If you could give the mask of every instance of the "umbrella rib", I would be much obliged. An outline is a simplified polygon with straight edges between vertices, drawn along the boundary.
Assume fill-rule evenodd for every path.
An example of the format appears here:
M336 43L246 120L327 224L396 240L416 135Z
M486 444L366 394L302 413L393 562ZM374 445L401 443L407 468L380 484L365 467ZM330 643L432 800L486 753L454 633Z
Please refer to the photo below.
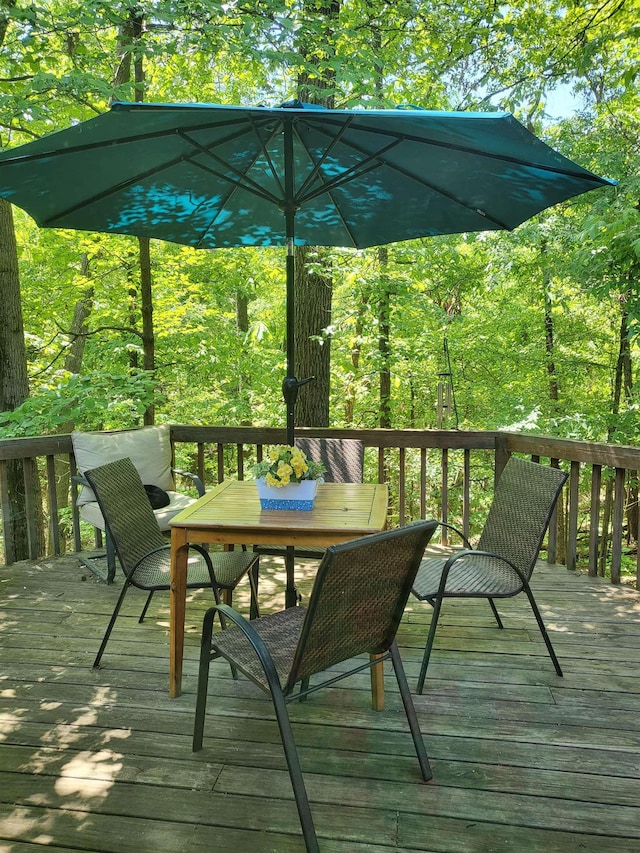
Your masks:
M356 131L373 135L392 136L399 142L410 141L422 145L428 145L471 155L532 168L538 170L584 180L589 180L599 185L603 185L603 179L585 169L578 171L573 169L545 164L504 154L495 153L480 149L454 143L443 142L418 136L413 134L399 133L392 130L362 126L356 126ZM330 136L325 127L314 125L315 129L322 134ZM368 153L352 143L347 142L353 149L364 153ZM334 120L328 118L324 124L337 124ZM531 134L533 138L547 147L540 139ZM554 149L549 149L552 153Z
M130 178L110 187L107 189L69 207L42 222L45 227L49 227L54 223L78 211L88 207L96 202L101 201L142 180L149 178L165 169L187 159L182 155L166 162L143 173L138 173Z
M480 216L505 230L514 230L500 220L479 209L468 204L463 200L449 192L385 159L384 155L405 140L404 136L390 134L395 136L394 141L373 154L347 140L345 142L353 151L365 156L364 160L344 173L332 184L331 189L339 187L342 183L365 174L378 168L385 167L413 181L468 210ZM314 198L322 194L322 190L318 190L308 196L305 200ZM321 133L327 135L323 128L315 128ZM386 136L390 135L387 131Z
M196 167L204 170L230 184L232 188L232 192L239 188L244 189L276 205L279 201L278 197L267 191L254 181L247 175L222 158L181 131L178 131L179 135L200 152L210 157L233 173L240 180L234 181L230 180L228 176L212 168L206 164L199 163L194 160L192 156L184 157Z
M314 161L314 156L297 130L298 121L292 125L296 132L296 137L299 143L305 151L310 161L314 164L311 172L307 177L296 194L295 201L299 207L305 202L324 194L328 194L334 205L335 211L351 241L354 246L358 243L353 230L349 225L332 195L332 189L342 183L345 176L353 170L349 170L341 175L339 182L322 183L320 187L314 191L306 194L306 189L317 180L321 182L325 180L320 171L322 165L328 158L333 149L343 137L347 129L351 125L353 117L346 123L340 127L337 135L333 136L330 144L324 151L318 161Z
M227 176L193 160L193 155L181 155L166 161L142 173L138 173L134 176L59 212L54 216L44 220L42 224L47 227L78 211L115 194L140 181L145 180L181 162L189 162L193 165L210 173L228 183L232 183ZM164 134L147 134L134 138L130 137L122 141L123 144L128 144L147 137L158 138L162 135L178 135L191 145L226 166L235 173L242 175L235 168L192 139L186 132L178 128ZM278 199L249 180L244 183L235 185L234 189L241 185L246 189L274 204L278 204ZM53 154L63 154L75 151L103 147L102 143L96 143L71 149L64 149ZM52 155L32 155L37 158Z
M199 148L201 152L211 157L229 169L240 179L236 182L232 181L227 176L220 173L206 165L191 161L195 166L216 176L227 182L230 188L223 202L207 226L202 230L196 246L200 246L207 235L214 226L216 221L236 191L241 188L277 206L281 206L284 193L281 183L256 122L250 117L250 122L253 129L255 138L259 140L262 152L266 159L273 177L281 192L282 198L270 193L254 181L244 172L237 169L231 164L187 136L186 141ZM277 131L274 127L268 138L273 138ZM257 160L257 156L253 160L254 165Z

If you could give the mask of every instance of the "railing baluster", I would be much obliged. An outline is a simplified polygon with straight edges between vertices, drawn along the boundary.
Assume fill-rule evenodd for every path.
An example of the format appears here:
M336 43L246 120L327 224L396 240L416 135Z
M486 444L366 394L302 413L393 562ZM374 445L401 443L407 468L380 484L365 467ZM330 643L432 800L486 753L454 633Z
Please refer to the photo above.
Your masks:
M600 522L601 501L602 465L592 465L591 474L591 495L590 518L589 547L589 559L588 572L590 576L596 577L598 572L598 558L600 539L600 530L599 526Z
M462 529L466 538L469 539L470 533L470 450L465 448L463 462L463 514Z
M15 562L16 557L14 547L14 538L13 517L9 500L8 477L8 468L6 460L0 460L0 504L2 516L2 524L5 558L5 563L9 565Z
M567 532L566 561L567 570L575 570L577 565L577 538L578 516L579 492L580 463L575 461L571 463L569 487L569 506Z
M403 526L405 522L406 492L405 481L406 483L406 449L403 447L399 447L399 472L398 485L399 505L398 510L399 516L398 520L399 526Z
M625 496L625 469L616 467L615 473L614 502L612 524L611 577L612 584L620 584L623 527Z
M448 448L443 448L441 456L441 493L442 491L440 517L444 524L448 523L448 488L449 466ZM448 544L447 528L441 525L441 544L445 545Z
M46 459L47 479L47 490L49 510L49 525L50 535L53 553L57 555L61 555L61 549L58 508L57 503L56 473L55 470L55 457L52 455L47 455Z
M558 506L557 503L552 514L548 530L547 541L547 550L548 562L554 564L557 560L557 518ZM559 468L559 461L555 458L550 460L551 467Z

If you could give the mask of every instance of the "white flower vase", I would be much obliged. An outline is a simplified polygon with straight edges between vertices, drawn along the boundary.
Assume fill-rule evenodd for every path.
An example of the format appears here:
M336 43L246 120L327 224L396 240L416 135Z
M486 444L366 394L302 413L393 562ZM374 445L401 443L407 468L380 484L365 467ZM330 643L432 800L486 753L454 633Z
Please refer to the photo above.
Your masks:
M299 483L291 483L287 485L278 487L267 485L263 477L256 480L257 488L262 510L297 510L308 511L313 509L318 484L318 480L304 480Z

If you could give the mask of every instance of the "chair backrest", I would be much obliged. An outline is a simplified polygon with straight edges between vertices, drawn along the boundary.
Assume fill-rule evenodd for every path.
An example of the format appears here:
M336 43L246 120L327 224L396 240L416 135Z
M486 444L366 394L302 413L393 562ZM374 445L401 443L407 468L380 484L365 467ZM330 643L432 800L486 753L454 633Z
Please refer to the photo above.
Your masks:
M329 547L326 551L317 573L292 667L284 692L289 693L300 679L312 675L340 662L364 653L382 653L387 651L394 639L424 551L438 523L434 521L422 521L391 531L387 531Z
M172 469L172 452L169 424L112 432L91 432L73 431L71 435L76 463L81 474L106 464L126 457L130 458L140 475L144 484L156 486L167 491L172 491L175 487ZM78 506L95 501L95 497L91 489L85 486L81 489L77 502Z
M139 473L130 458L124 458L84 472L97 498L98 503L115 546L121 564L126 574L130 573L140 559L154 549L169 544L160 531Z
M509 560L529 579L532 572L556 503L568 475L558 469L514 457L510 457L497 483L492 504L478 544L478 549L492 552Z
M364 443L356 439L328 438L301 438L295 440L296 446L305 453L306 457L324 463L327 470L323 477L326 482L347 483L361 483L363 479L364 455Z

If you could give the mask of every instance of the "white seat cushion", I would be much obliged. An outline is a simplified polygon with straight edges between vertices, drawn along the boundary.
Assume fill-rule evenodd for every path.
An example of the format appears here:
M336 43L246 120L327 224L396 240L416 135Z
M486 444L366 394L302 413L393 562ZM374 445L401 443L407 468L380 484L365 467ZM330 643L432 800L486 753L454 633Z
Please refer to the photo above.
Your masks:
M186 495L169 490L170 504L165 507L154 511L160 530L164 532L170 529L170 520L181 511L195 501L195 499ZM97 502L93 501L79 507L80 516L83 520L104 531L105 527L104 519Z
M94 433L73 431L71 435L76 463L80 473L126 457L131 459L145 485L154 485L168 492L174 490L175 485L171 469L171 454L170 429L167 424L111 433ZM95 501L95 495L89 487L83 486L76 502L79 507Z

